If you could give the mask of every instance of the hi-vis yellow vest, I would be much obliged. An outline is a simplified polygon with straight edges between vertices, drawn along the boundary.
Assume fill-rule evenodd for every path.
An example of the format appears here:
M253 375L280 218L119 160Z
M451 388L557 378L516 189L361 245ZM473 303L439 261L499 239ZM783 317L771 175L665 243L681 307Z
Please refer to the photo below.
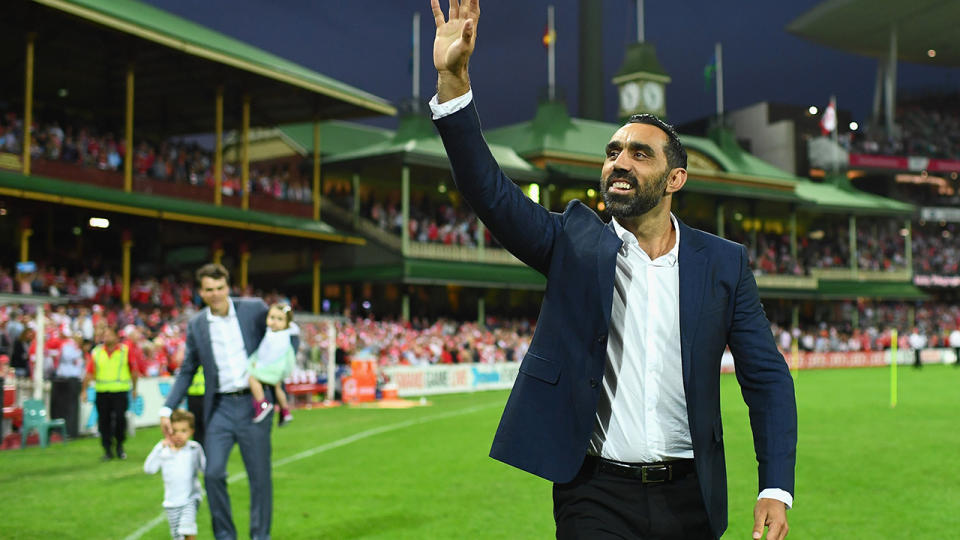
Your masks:
M188 388L188 394L193 396L202 395L205 393L205 379L202 365L199 366L191 384Z
M98 346L91 352L96 368L96 375L95 379L97 392L125 392L132 389L132 382L129 364L129 350L127 344L122 344L114 350L112 354L108 354L104 346Z

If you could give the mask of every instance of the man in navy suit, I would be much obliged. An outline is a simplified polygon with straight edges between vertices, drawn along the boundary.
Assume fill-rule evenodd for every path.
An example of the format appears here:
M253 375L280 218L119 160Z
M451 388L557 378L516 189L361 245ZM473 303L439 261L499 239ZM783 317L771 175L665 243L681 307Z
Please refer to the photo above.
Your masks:
M205 376L204 421L206 428L204 446L207 462L204 476L215 539L237 539L237 532L233 522L226 482L226 465L234 444L239 445L250 486L250 537L257 540L269 538L272 516L272 500L270 420L253 424L254 406L248 383L247 359L257 348L266 331L267 305L260 299L229 298L229 273L221 264L211 263L200 268L196 274L200 295L207 307L192 317L188 324L184 358L176 380L160 412L163 434L169 438L172 433L169 417L172 409L182 402L198 368L202 365Z
M719 393L720 360L729 345L753 430L759 482L753 538L783 539L788 532L786 509L792 505L796 446L796 409L791 375L773 340L744 247L683 225L670 211L672 196L686 183L686 152L673 128L651 115L636 115L613 135L606 147L599 188L613 220L605 225L593 210L574 199L561 214L552 213L529 200L499 169L483 138L469 81L468 62L474 48L479 14L478 0L451 0L448 17L430 0L437 27L433 59L438 72L438 92L430 104L461 194L498 240L519 259L547 276L547 285L535 335L522 363L492 446L490 456L554 482L554 514L558 538L719 538L727 526L726 480Z

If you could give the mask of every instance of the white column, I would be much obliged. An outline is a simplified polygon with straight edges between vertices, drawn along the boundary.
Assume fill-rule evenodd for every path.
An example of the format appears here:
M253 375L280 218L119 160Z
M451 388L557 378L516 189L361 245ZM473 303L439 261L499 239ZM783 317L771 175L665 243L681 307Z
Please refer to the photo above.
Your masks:
M44 353L45 339L45 315L43 303L38 303L36 314L36 351L34 356L33 377L33 399L40 400L43 394L43 375L45 367L45 357Z

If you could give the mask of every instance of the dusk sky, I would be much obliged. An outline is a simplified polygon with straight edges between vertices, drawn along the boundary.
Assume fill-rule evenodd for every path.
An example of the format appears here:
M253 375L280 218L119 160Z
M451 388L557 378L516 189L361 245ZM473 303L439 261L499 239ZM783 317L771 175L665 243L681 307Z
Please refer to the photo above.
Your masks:
M714 0L692 0L679 2L645 1L645 40L655 44L659 60L673 80L667 88L668 120L680 124L715 113L714 88L706 89L702 73L718 41L723 44L725 109L732 110L762 101L824 106L835 93L841 109L852 111L854 121L867 122L871 106L877 61L820 46L786 33L785 25L817 4L820 0L718 2ZM424 102L433 94L436 78L431 56L434 27L428 0L278 0L145 0L151 4L244 41L396 103L409 99L412 93L410 64L412 16L415 11L421 12L421 94ZM547 5L554 4L556 9L558 85L572 114L577 115L578 71L578 2L574 0L482 0L477 50L471 63L472 83L485 127L495 127L531 119L547 79L547 52L541 41L546 24ZM616 120L616 93L610 79L619 68L627 45L637 39L634 0L604 0L604 37L605 121ZM960 69L901 64L897 72L900 90L959 88ZM385 127L396 127L395 118L374 122Z

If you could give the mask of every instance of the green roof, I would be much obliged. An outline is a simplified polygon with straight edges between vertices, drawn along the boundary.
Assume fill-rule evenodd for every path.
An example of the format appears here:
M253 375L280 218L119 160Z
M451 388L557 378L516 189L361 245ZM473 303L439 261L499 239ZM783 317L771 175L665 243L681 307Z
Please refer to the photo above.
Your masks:
M65 35L76 41L90 40L98 46L74 48L69 62L57 58L41 60L39 77L46 70L59 70L63 85L71 88L71 97L82 94L87 86L102 92L99 79L116 75L121 82L127 59L136 63L137 91L137 125L165 125L154 108L182 112L191 100L204 106L189 113L204 114L204 126L185 124L182 129L199 129L213 123L213 100L202 99L219 85L226 86L228 103L232 107L242 92L248 92L253 98L252 124L261 126L314 118L339 118L377 114L396 115L396 109L386 100L209 28L136 0L32 0L54 11L13 7L13 11L36 21L38 44L57 43ZM81 79L69 69L78 65L101 65L99 74L81 70ZM138 43L111 37L114 31L147 41ZM132 52L110 56L107 49L120 46L129 47ZM185 92L184 87L188 82L194 92ZM227 115L225 121L235 121L235 115Z
M406 164L448 169L449 161L441 139L436 133L429 118L419 115L402 116L397 132L392 139L340 154L330 156L324 164L342 163L373 158L399 157ZM509 146L498 144L490 144L490 150L502 169L515 180L540 181L543 177L543 172L523 159Z
M745 151L736 141L734 133L727 129L713 129L707 137L698 137L687 135L680 135L682 143L689 149L700 151L716 162L727 173L751 176L754 181L784 186L802 179L767 162ZM696 169L690 173L695 175Z
M669 76L660 63L657 58L654 44L650 42L636 42L628 45L624 60L620 68L612 80L616 83L627 80L625 77L641 73L647 73L660 76L669 82Z
M544 156L569 158L583 161L601 163L603 159L603 150L612 135L621 126L614 124L570 117L563 102L543 102L538 107L533 120L485 131L485 137L489 142L510 147L520 155L527 158Z
M323 222L288 216L213 204L143 193L130 193L110 188L34 175L26 176L19 172L0 169L0 195L87 208L91 208L158 219L202 224L234 229L247 230L343 243L364 244L364 238L344 233Z
M485 136L489 141L511 147L520 155L528 159L539 157L554 157L575 159L600 165L603 160L603 151L611 136L623 125L570 117L563 102L543 102L539 106L533 120L485 131ZM752 181L762 182L781 187L800 179L750 154L737 145L733 135L725 132L713 134L719 140L719 144L710 138L681 135L681 140L688 149L699 151L717 163L726 173L750 176ZM693 168L690 172L694 176L702 171Z
M397 264L376 266L324 269L320 280L325 283L366 282L389 282L434 285L456 284L471 287L480 287L534 289L541 290L545 288L546 280L543 275L524 265L500 265L408 258ZM304 285L312 283L312 274L302 273L288 280L287 285Z
M121 31L180 50L187 53L232 66L296 86L370 108L384 114L392 114L394 110L387 101L238 40L144 3L133 0L34 0L34 1Z
M802 181L797 184L797 193L804 199L808 201L805 206L824 212L831 212L850 213L863 215L904 216L912 216L916 211L915 205L860 191L851 186L845 176L835 176L822 183L817 183L809 181Z

